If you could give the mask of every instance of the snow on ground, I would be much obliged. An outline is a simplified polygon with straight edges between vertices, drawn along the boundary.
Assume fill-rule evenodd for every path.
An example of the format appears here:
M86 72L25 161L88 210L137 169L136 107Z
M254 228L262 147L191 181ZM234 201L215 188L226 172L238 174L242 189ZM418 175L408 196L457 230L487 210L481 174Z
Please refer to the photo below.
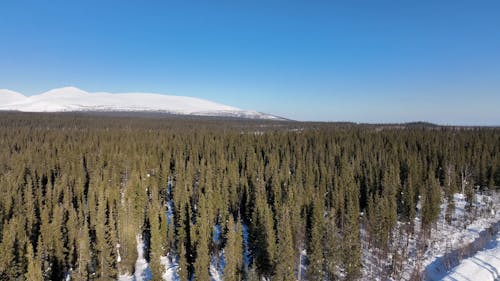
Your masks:
M299 256L300 263L299 268L300 272L299 274L300 280L306 280L307 264L307 253L306 249L303 249L300 253L300 258Z
M223 280L223 274L226 263L225 259L224 250L220 250L211 256L210 271L211 281L219 281ZM213 228L213 241L216 247L219 248L221 243L222 229L221 224L216 224Z
M243 248L244 246L243 253L243 260L244 268L246 269L249 267L250 263L250 257L249 238L249 231L248 227L246 223L242 221L242 226L243 244Z
M163 280L166 281L180 281L180 278L177 272L178 268L178 264L174 261L176 260L169 255L167 256L162 256L161 259L161 264L165 267L165 271L162 276Z
M169 179L167 185L167 199L168 197L167 206L167 210L166 214L167 218L167 224L169 227L172 221L173 223L174 205L172 193L172 182L170 178Z
M222 275L223 275L219 267L218 269L217 265L212 262L210 266L209 273L210 271L211 281L221 281L223 280Z
M122 259L121 260L120 250L119 250L121 245L120 245L118 242L116 246L117 252L117 263L120 263Z
M144 281L152 279L152 273L146 260L144 256L144 249L145 245L141 235L136 235L137 246L137 250L138 256L135 265L135 270L134 275L130 275L130 273L123 274L118 276L118 281Z
M423 267L425 267L428 275L432 275L431 270L435 270L440 271L447 270L447 268L439 268L433 267L433 262L440 257L452 251L463 247L472 243L479 238L481 233L494 224L500 221L500 210L497 209L500 203L500 195L495 193L491 197L478 194L476 196L475 206L471 212L466 211L466 202L463 194L455 194L454 199L456 205L454 219L450 225L444 220L444 215L446 204L442 204L442 211L437 226L436 230L433 230L428 248L423 257Z
M436 257L431 264L426 267L426 272L425 279L430 281L441 280L448 274L450 269L458 265L462 261L472 257L481 251L495 247L497 243L497 236L500 226L500 222L498 222L486 230L481 231L479 237L472 242L460 248L448 251L443 255Z
M479 252L473 257L463 260L460 265L452 269L450 273L442 279L448 281L469 281L474 280L489 281L500 280L500 236L497 232L496 239L488 245L487 249Z

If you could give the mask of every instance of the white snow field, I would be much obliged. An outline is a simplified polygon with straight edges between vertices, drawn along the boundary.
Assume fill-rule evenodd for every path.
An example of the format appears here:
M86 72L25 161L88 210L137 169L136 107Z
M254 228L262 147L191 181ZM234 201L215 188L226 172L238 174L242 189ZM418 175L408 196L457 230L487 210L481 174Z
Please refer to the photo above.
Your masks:
M0 111L45 112L61 112L88 111L107 112L111 111L120 112L153 112L186 115L235 117L239 118L260 119L283 120L279 117L254 111L245 110L230 106L198 98L148 93L110 93L102 92L90 93L74 87L65 87L51 90L41 94L27 97L15 92L7 90L0 90Z
M450 281L469 281L473 280L490 281L500 280L500 237L497 232L496 240L489 246L493 247L479 252L474 256L464 260L457 267L453 268L449 274L443 278L443 280Z

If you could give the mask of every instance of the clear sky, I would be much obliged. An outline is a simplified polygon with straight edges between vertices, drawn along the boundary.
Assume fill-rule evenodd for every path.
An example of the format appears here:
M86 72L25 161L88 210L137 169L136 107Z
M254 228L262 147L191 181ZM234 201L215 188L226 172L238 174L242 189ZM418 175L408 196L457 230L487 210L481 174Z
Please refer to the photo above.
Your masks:
M421 0L311 1L245 0L217 1L160 1L52 0L48 1L0 0L0 87L31 95L61 86L75 86L88 91L128 92L133 91L162 93L199 97L247 109L252 109L300 120L379 122L427 121L448 124L500 125L500 1Z

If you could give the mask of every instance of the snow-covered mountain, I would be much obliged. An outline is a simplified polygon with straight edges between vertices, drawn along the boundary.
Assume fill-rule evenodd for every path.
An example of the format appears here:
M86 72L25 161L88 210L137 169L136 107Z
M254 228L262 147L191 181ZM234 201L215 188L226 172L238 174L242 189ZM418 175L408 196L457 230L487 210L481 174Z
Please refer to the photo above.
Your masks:
M19 93L12 91L4 89L0 89L0 106L6 105L8 104L17 102L21 102L27 99L25 96Z
M190 97L166 95L149 93L110 93L102 92L90 93L74 87L66 87L51 90L41 94L27 97L21 94L8 90L0 90L0 111L46 112L63 112L84 111L107 112L111 111L122 112L153 112L186 115L236 117L239 118L260 119L283 120L279 117L254 111L244 110L234 107L225 105L202 99Z

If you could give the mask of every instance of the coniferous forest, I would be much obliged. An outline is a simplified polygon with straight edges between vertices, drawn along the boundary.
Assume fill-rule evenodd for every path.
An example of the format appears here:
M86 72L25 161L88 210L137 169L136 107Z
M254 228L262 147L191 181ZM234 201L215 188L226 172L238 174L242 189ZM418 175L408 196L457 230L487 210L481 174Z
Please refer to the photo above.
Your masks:
M499 188L500 184L500 128L445 127L422 123L394 125L359 125L347 123L318 123L280 122L169 116L117 116L113 115L0 113L0 280L63 280L69 276L73 280L117 280L120 275L134 272L138 253L138 237L143 241L143 254L149 265L153 280L161 280L165 268L161 262L165 257L176 264L179 280L211 280L211 265L221 263L223 280L356 280L362 274L362 238L385 255L396 256L393 245L396 229L412 235L416 216L422 224L417 239L424 240L433 230L442 200L460 191L471 199L478 190ZM398 274L397 260L393 257L395 265L387 269L388 274Z

